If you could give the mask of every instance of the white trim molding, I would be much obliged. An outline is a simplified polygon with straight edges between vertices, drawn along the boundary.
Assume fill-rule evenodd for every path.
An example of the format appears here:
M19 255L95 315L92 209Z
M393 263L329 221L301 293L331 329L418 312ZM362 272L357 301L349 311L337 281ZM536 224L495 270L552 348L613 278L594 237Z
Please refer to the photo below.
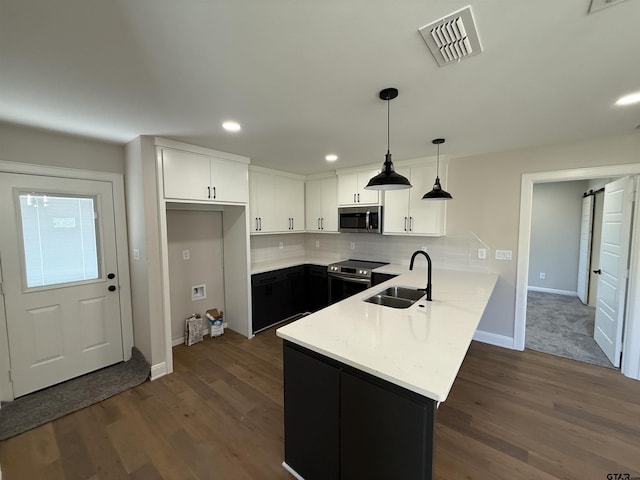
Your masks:
M286 470L293 476L298 480L306 480L301 476L285 462L282 462L282 465L285 470Z
M556 294L561 295L577 297L577 291L572 291L556 289L541 287L529 286L527 291L534 291L539 292Z
M150 380L155 380L159 378L168 374L167 370L167 366L166 362L160 362L160 363L152 365L150 371Z
M476 330L472 339L480 342L497 346L510 349L515 349L514 344L514 338L480 330Z
M524 350L525 344L527 292L529 264L533 191L534 184L564 181L582 180L640 175L640 162L631 164L604 166L523 174L521 184L520 216L517 265L515 317L514 322L514 350ZM632 237L631 258L629 277L631 281L627 304L627 317L623 335L625 339L621 372L628 377L640 380L640 316L636 313L640 311L640 296L633 293L640 291L640 286L635 279L640 278L640 217L638 213L640 202L640 190L636 188L635 198L636 206Z

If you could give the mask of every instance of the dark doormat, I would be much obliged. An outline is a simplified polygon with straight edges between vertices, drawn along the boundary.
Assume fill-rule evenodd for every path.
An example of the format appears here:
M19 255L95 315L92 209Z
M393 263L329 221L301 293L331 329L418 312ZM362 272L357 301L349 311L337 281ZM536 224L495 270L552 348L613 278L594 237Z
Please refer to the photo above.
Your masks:
M131 359L114 365L21 397L12 402L3 403L0 412L0 440L4 440L83 408L103 400L142 383L149 377L150 367L141 352L133 346Z

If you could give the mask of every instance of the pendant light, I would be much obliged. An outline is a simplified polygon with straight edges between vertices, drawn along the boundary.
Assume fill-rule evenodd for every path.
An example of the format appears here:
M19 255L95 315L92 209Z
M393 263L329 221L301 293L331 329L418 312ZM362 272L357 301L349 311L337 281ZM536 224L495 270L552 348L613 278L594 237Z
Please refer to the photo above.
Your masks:
M440 182L439 175L439 156L440 144L444 143L446 139L440 138L432 140L433 144L437 145L437 166L436 177L434 185L432 190L424 194L422 198L424 200L448 200L453 198L452 195L442 189Z
M394 88L387 88L380 91L379 95L380 99L387 101L388 111L388 127L387 131L388 147L381 173L371 178L367 185L363 188L371 190L391 190L412 188L412 186L408 179L401 175L395 172L389 147L389 124L390 112L389 102L398 96L398 90Z

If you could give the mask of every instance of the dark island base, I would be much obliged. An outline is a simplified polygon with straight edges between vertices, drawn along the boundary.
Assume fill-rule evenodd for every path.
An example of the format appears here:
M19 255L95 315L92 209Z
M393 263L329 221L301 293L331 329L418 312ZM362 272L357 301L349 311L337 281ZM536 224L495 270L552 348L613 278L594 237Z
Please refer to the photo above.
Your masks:
M289 342L284 341L285 461L286 467L305 480L353 480L365 478L369 480L387 480L393 478L408 480L432 480L436 405L435 401Z

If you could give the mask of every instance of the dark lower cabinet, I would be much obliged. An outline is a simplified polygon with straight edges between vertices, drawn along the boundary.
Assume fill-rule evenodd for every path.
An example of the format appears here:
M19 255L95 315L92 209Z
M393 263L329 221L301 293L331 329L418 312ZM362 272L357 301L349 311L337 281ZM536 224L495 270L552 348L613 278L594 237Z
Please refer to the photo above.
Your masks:
M283 269L252 275L252 331L255 333L299 313L316 311L328 305L327 267L316 265L300 265Z
M252 275L252 328L253 332L263 329L277 322L282 319L282 278L279 271L275 271Z
M284 347L284 399L289 408L285 408L285 462L299 473L306 480L330 480L339 478L339 397L340 371L338 367L321 361L291 347Z
M391 479L414 480L432 480L436 401L432 400L286 341L284 345L285 463L306 480L387 480Z
M376 379L367 379L368 375L354 374L343 370L341 374L340 435L340 470L342 479L386 480L390 479L417 480L431 479L434 429L434 402L404 389Z
M314 312L328 306L328 282L327 267L318 265L307 265L307 311Z
M301 265L280 270L283 284L282 295L282 319L284 319L306 311L306 288L305 269L304 265Z

